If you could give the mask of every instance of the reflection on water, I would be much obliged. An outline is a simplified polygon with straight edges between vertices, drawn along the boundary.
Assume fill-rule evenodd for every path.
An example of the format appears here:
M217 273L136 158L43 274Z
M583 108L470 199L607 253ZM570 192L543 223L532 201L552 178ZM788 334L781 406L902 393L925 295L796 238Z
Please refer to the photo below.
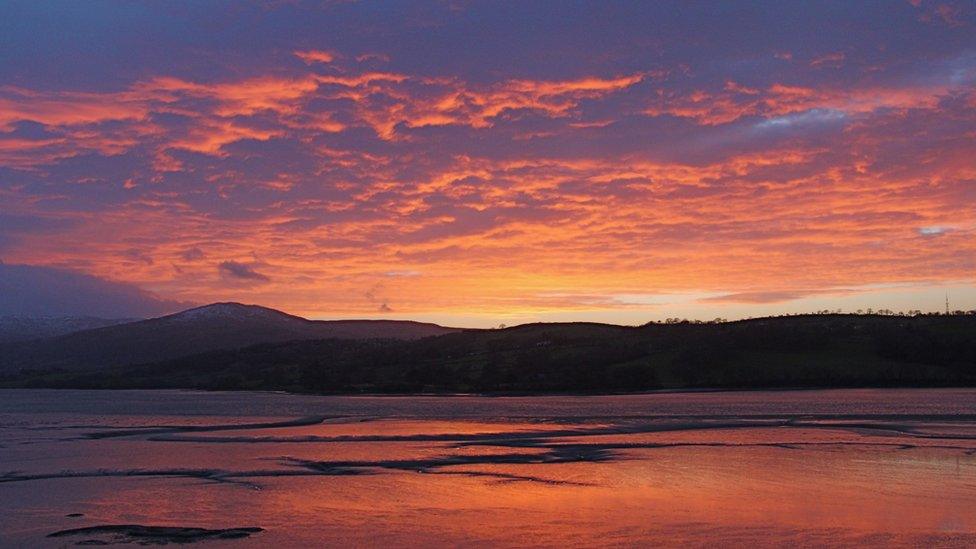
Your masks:
M0 546L56 546L92 540L138 542L199 541L207 546L473 545L542 546L645 545L882 545L971 546L976 544L976 390L845 390L837 391L660 394L605 397L317 397L261 393L0 391ZM108 525L154 526L158 529L88 529Z

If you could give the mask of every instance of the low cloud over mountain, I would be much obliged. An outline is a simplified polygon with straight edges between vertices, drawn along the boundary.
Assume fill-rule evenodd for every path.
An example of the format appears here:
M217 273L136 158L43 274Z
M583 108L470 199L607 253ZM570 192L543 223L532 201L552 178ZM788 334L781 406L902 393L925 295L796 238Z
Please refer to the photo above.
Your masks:
M186 308L188 304L161 298L134 285L107 280L74 271L42 266L7 264L0 263L0 316L88 316L110 318L156 317Z

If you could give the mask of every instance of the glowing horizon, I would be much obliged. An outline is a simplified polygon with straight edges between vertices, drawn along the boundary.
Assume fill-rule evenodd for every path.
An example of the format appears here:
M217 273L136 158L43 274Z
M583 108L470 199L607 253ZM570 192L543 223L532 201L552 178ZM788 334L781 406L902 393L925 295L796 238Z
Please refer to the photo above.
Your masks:
M955 309L976 309L976 16L972 3L915 0L898 3L836 5L648 4L500 5L489 3L260 5L64 3L57 9L15 3L0 28L8 54L0 62L0 257L4 263L68 269L135 286L177 303L240 301L264 305L311 318L407 318L461 326L490 326L544 320L593 320L631 325L670 317L735 318L827 309L941 310L946 289Z

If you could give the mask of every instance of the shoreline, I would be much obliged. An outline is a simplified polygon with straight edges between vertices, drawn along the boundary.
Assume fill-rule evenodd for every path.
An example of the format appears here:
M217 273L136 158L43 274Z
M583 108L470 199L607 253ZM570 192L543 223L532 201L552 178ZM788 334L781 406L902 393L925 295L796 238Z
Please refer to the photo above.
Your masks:
M951 385L939 386L848 386L826 387L766 387L744 388L684 388L643 391L598 393L548 392L451 393L445 392L381 393L322 393L285 391L281 390L241 389L220 390L216 389L182 388L109 388L35 387L0 387L0 391L119 391L198 393L207 394L238 393L291 396L363 398L440 398L519 398L644 396L686 394L737 393L795 393L825 391L946 390L957 390L976 389L974 385Z

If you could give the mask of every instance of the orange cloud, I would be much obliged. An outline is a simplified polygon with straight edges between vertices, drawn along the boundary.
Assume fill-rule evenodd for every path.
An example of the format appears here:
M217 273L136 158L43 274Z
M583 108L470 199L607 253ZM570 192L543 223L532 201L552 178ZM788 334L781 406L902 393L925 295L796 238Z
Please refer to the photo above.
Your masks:
M972 185L976 178L971 130L973 96L957 84L853 87L751 86L725 79L697 90L657 91L645 83L650 73L554 80L504 79L487 83L331 66L230 81L198 82L172 77L151 78L114 92L44 92L0 87L0 162L8 169L30 174L30 184L0 186L1 211L44 227L52 218L64 223L46 231L20 231L3 241L6 261L72 266L110 279L127 280L184 302L244 298L307 314L370 314L377 306L365 294L382 282L384 303L401 313L476 310L485 314L645 306L636 296L662 291L758 302L812 295L861 285L972 278L976 248ZM720 126L751 117L768 122L818 109L840 112L853 119L826 140L800 135L782 141L712 146ZM650 119L635 113L645 105L649 116L669 115L694 120L693 133L642 133ZM697 155L666 153L672 139L676 149L700 146ZM96 194L104 198L105 208L86 206ZM27 120L44 126L18 133Z
M62 93L43 93L14 87L0 87L0 129L10 129L12 123L20 121L31 121L43 124L57 126L92 124L110 120L142 120L148 113L145 104L126 93L111 93L107 94L70 92Z
M413 185L377 180L351 203L314 201L307 206L334 212L352 211L355 216L340 224L301 226L303 204L279 204L240 220L216 220L172 199L135 202L118 211L80 219L78 227L56 241L35 240L18 256L88 262L91 270L105 276L133 279L183 298L216 295L231 298L240 288L221 289L212 262L259 257L266 283L252 289L254 298L309 312L308 303L327 303L330 313L367 312L362 285L383 273L407 271L423 274L387 282L397 310L455 310L460 307L499 312L518 308L599 308L607 305L599 299L550 298L552 292L601 296L660 291L724 292L773 299L754 287L756 280L778 280L784 287L777 296L808 294L869 280L879 283L927 280L934 273L918 265L939 265L940 275L966 278L972 266L962 258L976 256L976 220L965 204L953 200L955 167L948 165L930 171L941 191L917 196L915 178L860 174L849 165L833 163L825 175L818 163L828 151L778 150L701 166L638 161L531 159L503 162L482 158L458 158L453 166ZM948 224L960 228L940 235L941 246L933 246L918 228ZM430 197L451 197L465 205L449 213L440 213ZM763 173L788 167L799 172L785 181L763 181ZM182 258L188 248L204 250L209 263L188 263ZM132 259L131 248L138 243L153 262ZM369 171L370 160L346 157L345 161ZM776 187L776 193L755 194L756 185ZM174 276L170 264L182 265L180 274ZM540 209L527 207L530 203L548 204Z
M293 54L299 58L307 64L318 63L330 63L337 57L333 52L322 50L305 50L303 51L295 51Z

